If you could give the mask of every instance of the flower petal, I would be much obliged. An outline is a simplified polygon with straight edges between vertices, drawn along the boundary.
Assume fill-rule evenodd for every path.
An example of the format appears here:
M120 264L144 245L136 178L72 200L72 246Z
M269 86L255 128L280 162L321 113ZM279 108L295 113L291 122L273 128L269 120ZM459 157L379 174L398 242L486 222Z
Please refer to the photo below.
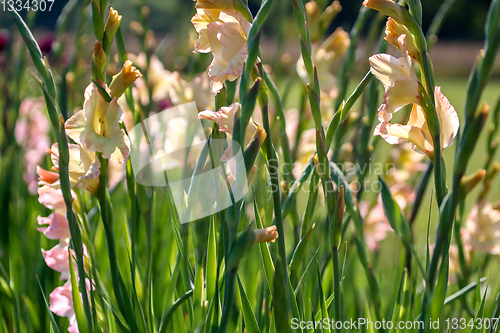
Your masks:
M69 278L70 274L69 267L69 249L67 243L61 242L51 249L46 251L42 249L42 254L47 266L56 271L61 273L61 280L65 280Z
M234 103L227 107L222 107L219 111L215 112L208 110L198 113L198 119L206 119L214 121L219 125L219 130L223 132L229 133L233 132L234 119L234 115L238 112L241 106L239 103Z
M81 143L81 137L82 133L84 130L86 125L86 121L84 113L84 111L82 110L73 115L73 116L66 120L65 127L66 134L77 143Z
M456 136L458 132L459 126L459 119L457 113L446 97L441 93L441 87L435 86L435 98L436 110L438 117L440 125L441 143L442 149L449 147L453 144L453 140Z
M383 84L386 90L390 87L395 84L397 80L402 79L410 78L410 70L405 63L398 59L390 55L386 54L375 54L369 58L370 63L371 67L370 70L373 75Z
M392 117L392 113L396 112L406 105L414 103L415 105L420 103L418 92L418 81L411 79L400 79L395 82L387 91L384 95L384 102L380 107L378 117L380 121L389 121Z
M50 310L57 315L63 317L73 317L75 314L72 295L70 282L68 282L61 287L57 287L50 295Z
M66 239L70 237L70 232L68 222L65 216L55 212L47 217L37 216L38 224L43 226L38 228L38 232L39 231L43 232L46 237L50 239Z

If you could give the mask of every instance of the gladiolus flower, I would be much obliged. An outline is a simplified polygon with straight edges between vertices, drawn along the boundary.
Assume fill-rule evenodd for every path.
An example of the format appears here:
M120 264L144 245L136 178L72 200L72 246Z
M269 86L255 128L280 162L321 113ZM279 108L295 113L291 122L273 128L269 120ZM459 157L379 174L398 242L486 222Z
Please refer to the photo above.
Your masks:
M111 7L110 8L109 14L104 31L105 36L108 41L113 41L115 34L118 29L121 22L122 16L118 14L118 12Z
M85 100L83 110L79 111L66 121L66 134L76 142L83 144L89 151L96 152L101 152L104 158L111 159L119 163L123 162L129 155L130 147L129 140L125 133L120 127L119 122L123 113L117 102L116 97L110 102L106 102L100 94L96 85L92 83L85 89Z
M203 111L198 114L198 118L214 121L218 124L220 131L227 133L228 139L228 146L222 156L221 161L226 162L231 162L230 165L229 175L228 180L235 179L236 167L233 153L232 138L234 119L235 114L240 110L241 106L239 103L234 103L227 107L222 107L219 111L215 112L209 110ZM257 139L261 145L263 143L267 135L263 127L257 124L251 118L246 129L244 144L246 146L250 144L253 138ZM250 181L252 174L248 177Z
M59 316L68 318L70 324L68 328L68 333L77 333L79 332L75 313L72 293L71 282L69 281L62 286L56 288L50 295L50 311ZM90 282L86 279L87 287L90 287Z
M50 295L50 310L58 316L71 318L75 316L75 314L71 289L71 284L69 281L62 286L56 288Z
M403 54L404 50L401 49L400 44L398 40L401 35L410 36L410 33L406 26L401 24L397 23L393 18L389 17L386 23L385 34L386 34L385 39L386 41L396 47ZM406 40L406 49L409 55L412 59L417 60L418 52L414 43L411 38Z
M216 112L208 110L203 111L198 114L198 119L205 119L214 121L218 124L220 132L225 132L230 134L233 133L234 117L237 112L241 109L241 104L237 103L234 103L229 106L223 107L218 111ZM249 127L255 131L256 127L253 122L249 122Z
M254 230L255 238L254 244L266 242L275 242L279 235L277 231L276 232L277 228L276 225L274 225L269 227L261 229L256 229Z
M65 239L70 238L70 232L67 218L63 215L55 212L48 217L44 217L38 216L38 224L42 226L38 228L38 231L41 231L47 238L52 239Z
M381 13L393 18L399 22L403 22L403 12L402 14L403 9L400 5L395 2L391 0L364 0L363 5L367 7L378 11Z
M214 57L213 61L209 67L209 76L212 82L212 92L216 94L222 89L223 84L226 80L233 81L237 79L242 73L244 63L248 54L247 38L251 25L240 13L232 10L197 9L197 13L191 20L199 36L195 43L195 47L194 52L198 52L205 53L212 52Z
M486 199L482 199L474 206L468 216L464 227L461 232L464 245L471 250L497 255L500 254L500 211L496 210Z
M350 45L349 34L339 27L320 45L316 44L313 45L312 56L313 62L316 68L318 77L319 85L322 92L321 96L325 95L328 99L336 98L338 92L337 83L337 79L332 72L333 67L345 53ZM305 84L309 83L309 75L307 71L302 57L300 57L297 63L297 72ZM329 99L328 103L332 103Z
M387 54L377 54L369 58L371 66L371 73L385 86L384 102L379 109L379 114L378 116L380 121L388 121L392 118L392 114L408 104L420 104L418 90L418 81L416 75L412 69L412 61L406 49L406 35L402 35L397 39L403 56L399 59Z
M391 144L397 144L410 141L413 145L414 150L424 153L432 159L434 150L433 140L427 124L424 112L421 106L414 104L413 108L411 112L409 121L407 125L395 124L391 124L387 122L382 122L375 128L374 135L379 135ZM459 119L455 110L448 100L441 92L440 87L435 87L435 92L436 110L440 126L441 149L447 148L453 144L453 138L458 134Z
M46 115L44 99L40 98L27 98L23 100L19 108L19 119L17 120L14 133L17 141L25 151L23 159L26 169L23 178L28 185L29 192L35 194L38 186L37 184L36 169L45 156L45 151L50 145L50 141L48 133L50 129L50 124Z
M66 207L62 192L62 190L58 189L49 189L45 191L40 191L42 189L39 189L39 195L38 201L47 208L56 211L54 212L65 213L66 211ZM44 171L39 173L48 172L46 170L39 168ZM74 198L75 196L73 190L71 193Z
M360 211L364 218L364 232L366 244L369 251L374 251L378 249L381 241L386 238L388 232L392 231L392 229L385 214L383 206L381 202L377 203L374 207L370 209L368 202L361 202L359 206Z
M67 242L63 240L61 242L51 249L46 251L42 249L42 254L47 266L61 274L60 280L65 280L69 279L70 275L69 262L69 247Z
M124 93L127 88L135 82L138 78L143 75L133 66L131 60L126 60L121 71L116 75L114 76L112 81L109 87L111 96L118 98Z
M100 163L94 152L90 152L81 145L69 144L69 175L71 187L77 186L79 188L83 188L92 193L97 189L98 183L98 177L100 173ZM57 172L51 172L38 167L37 171L39 175L39 184L43 187L39 189L39 193L43 193L52 189L60 189L60 183L58 171L59 169L59 156L58 143L52 145L51 150L51 158L54 166L51 168Z

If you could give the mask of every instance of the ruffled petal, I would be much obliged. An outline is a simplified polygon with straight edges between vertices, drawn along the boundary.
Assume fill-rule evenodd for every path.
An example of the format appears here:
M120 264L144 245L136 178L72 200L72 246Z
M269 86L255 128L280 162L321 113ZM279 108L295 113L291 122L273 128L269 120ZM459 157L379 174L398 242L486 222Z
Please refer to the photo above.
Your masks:
M42 232L47 238L52 239L66 239L70 237L70 232L68 222L65 216L55 212L47 217L37 216L38 224L42 226L37 229L37 230Z
M66 207L61 189L52 189L47 191L39 192L39 196L38 201L47 208L53 210L57 212L66 212ZM74 195L73 191L71 195Z
M68 282L61 287L57 287L50 295L50 310L57 315L63 317L67 317L69 318L74 316L75 314L72 295L70 282Z
M85 117L84 112L85 111L81 110L68 119L67 120L65 124L65 130L67 135L77 143L81 143L81 136L86 126L86 121Z
M453 140L456 136L458 132L459 126L459 118L454 108L450 103L447 98L443 95L441 91L441 87L435 86L435 98L436 110L438 117L440 125L441 145L443 149L448 147L453 144Z
M219 130L223 132L229 133L233 133L234 119L234 115L238 112L241 107L240 103L234 103L227 107L222 107L219 111L215 112L208 110L198 113L198 119L206 119L214 121L219 125Z
M411 79L400 79L395 82L392 86L388 88L386 93L384 95L384 102L380 107L378 117L380 121L389 121L392 117L392 113L396 112L406 105L414 103L419 104L420 102L418 92L418 81Z
M428 141L426 137L424 132L419 128L414 126L397 124L391 124L386 122L382 122L375 128L374 135L380 135L384 140L390 144L400 144L408 141L412 143L415 150L428 154L433 150L432 143Z
M390 55L386 54L375 54L369 58L370 63L371 67L370 70L373 75L383 84L386 90L393 85L399 80L402 79L410 78L410 74L409 69L404 62Z
M47 266L56 271L61 273L61 280L66 280L70 277L69 262L69 249L67 243L61 242L51 249L46 251L42 249L42 254Z

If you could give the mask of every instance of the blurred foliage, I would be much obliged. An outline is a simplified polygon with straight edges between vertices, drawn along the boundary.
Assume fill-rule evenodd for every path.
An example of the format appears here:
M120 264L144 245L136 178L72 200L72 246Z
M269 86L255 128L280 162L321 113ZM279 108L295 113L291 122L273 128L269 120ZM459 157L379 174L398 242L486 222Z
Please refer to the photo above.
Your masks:
M137 19L134 6L148 5L152 11L148 23L155 32L162 34L184 31L190 20L178 20L179 16L190 17L195 10L191 0L170 0L166 1L160 0L141 1L133 0L110 1L109 3L123 14L125 26L129 24L131 20ZM473 2L465 0L456 0L451 7L446 19L446 23L440 32L439 38L449 40L480 40L484 38L483 27L490 0L478 0ZM343 9L341 14L334 21L329 29L333 32L336 27L341 26L348 30L352 27L361 6L362 1L340 0ZM36 26L53 29L62 9L69 0L61 0L55 2L51 12L40 13L36 20ZM426 11L423 20L424 32L428 27L443 1L422 0L422 4ZM276 1L272 9L271 15L278 13L291 12L291 7L288 1ZM268 35L275 35L276 28L287 15L274 15L277 19L267 23L265 30ZM254 15L260 6L261 0L249 0L249 6ZM0 27L10 21L6 15L0 18ZM330 3L331 1L324 0L317 3Z

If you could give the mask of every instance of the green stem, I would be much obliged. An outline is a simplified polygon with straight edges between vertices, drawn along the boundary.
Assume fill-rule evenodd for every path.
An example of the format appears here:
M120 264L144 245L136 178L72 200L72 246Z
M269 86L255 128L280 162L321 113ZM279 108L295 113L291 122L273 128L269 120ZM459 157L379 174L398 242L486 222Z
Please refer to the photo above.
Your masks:
M99 177L99 186L97 192L97 196L99 203L101 215L107 241L110 270L114 292L119 308L130 327L133 332L139 331L131 301L123 281L118 265L118 261L114 236L113 229L114 220L111 202L106 185L107 181L108 160L103 158L101 153L97 153L101 165Z

